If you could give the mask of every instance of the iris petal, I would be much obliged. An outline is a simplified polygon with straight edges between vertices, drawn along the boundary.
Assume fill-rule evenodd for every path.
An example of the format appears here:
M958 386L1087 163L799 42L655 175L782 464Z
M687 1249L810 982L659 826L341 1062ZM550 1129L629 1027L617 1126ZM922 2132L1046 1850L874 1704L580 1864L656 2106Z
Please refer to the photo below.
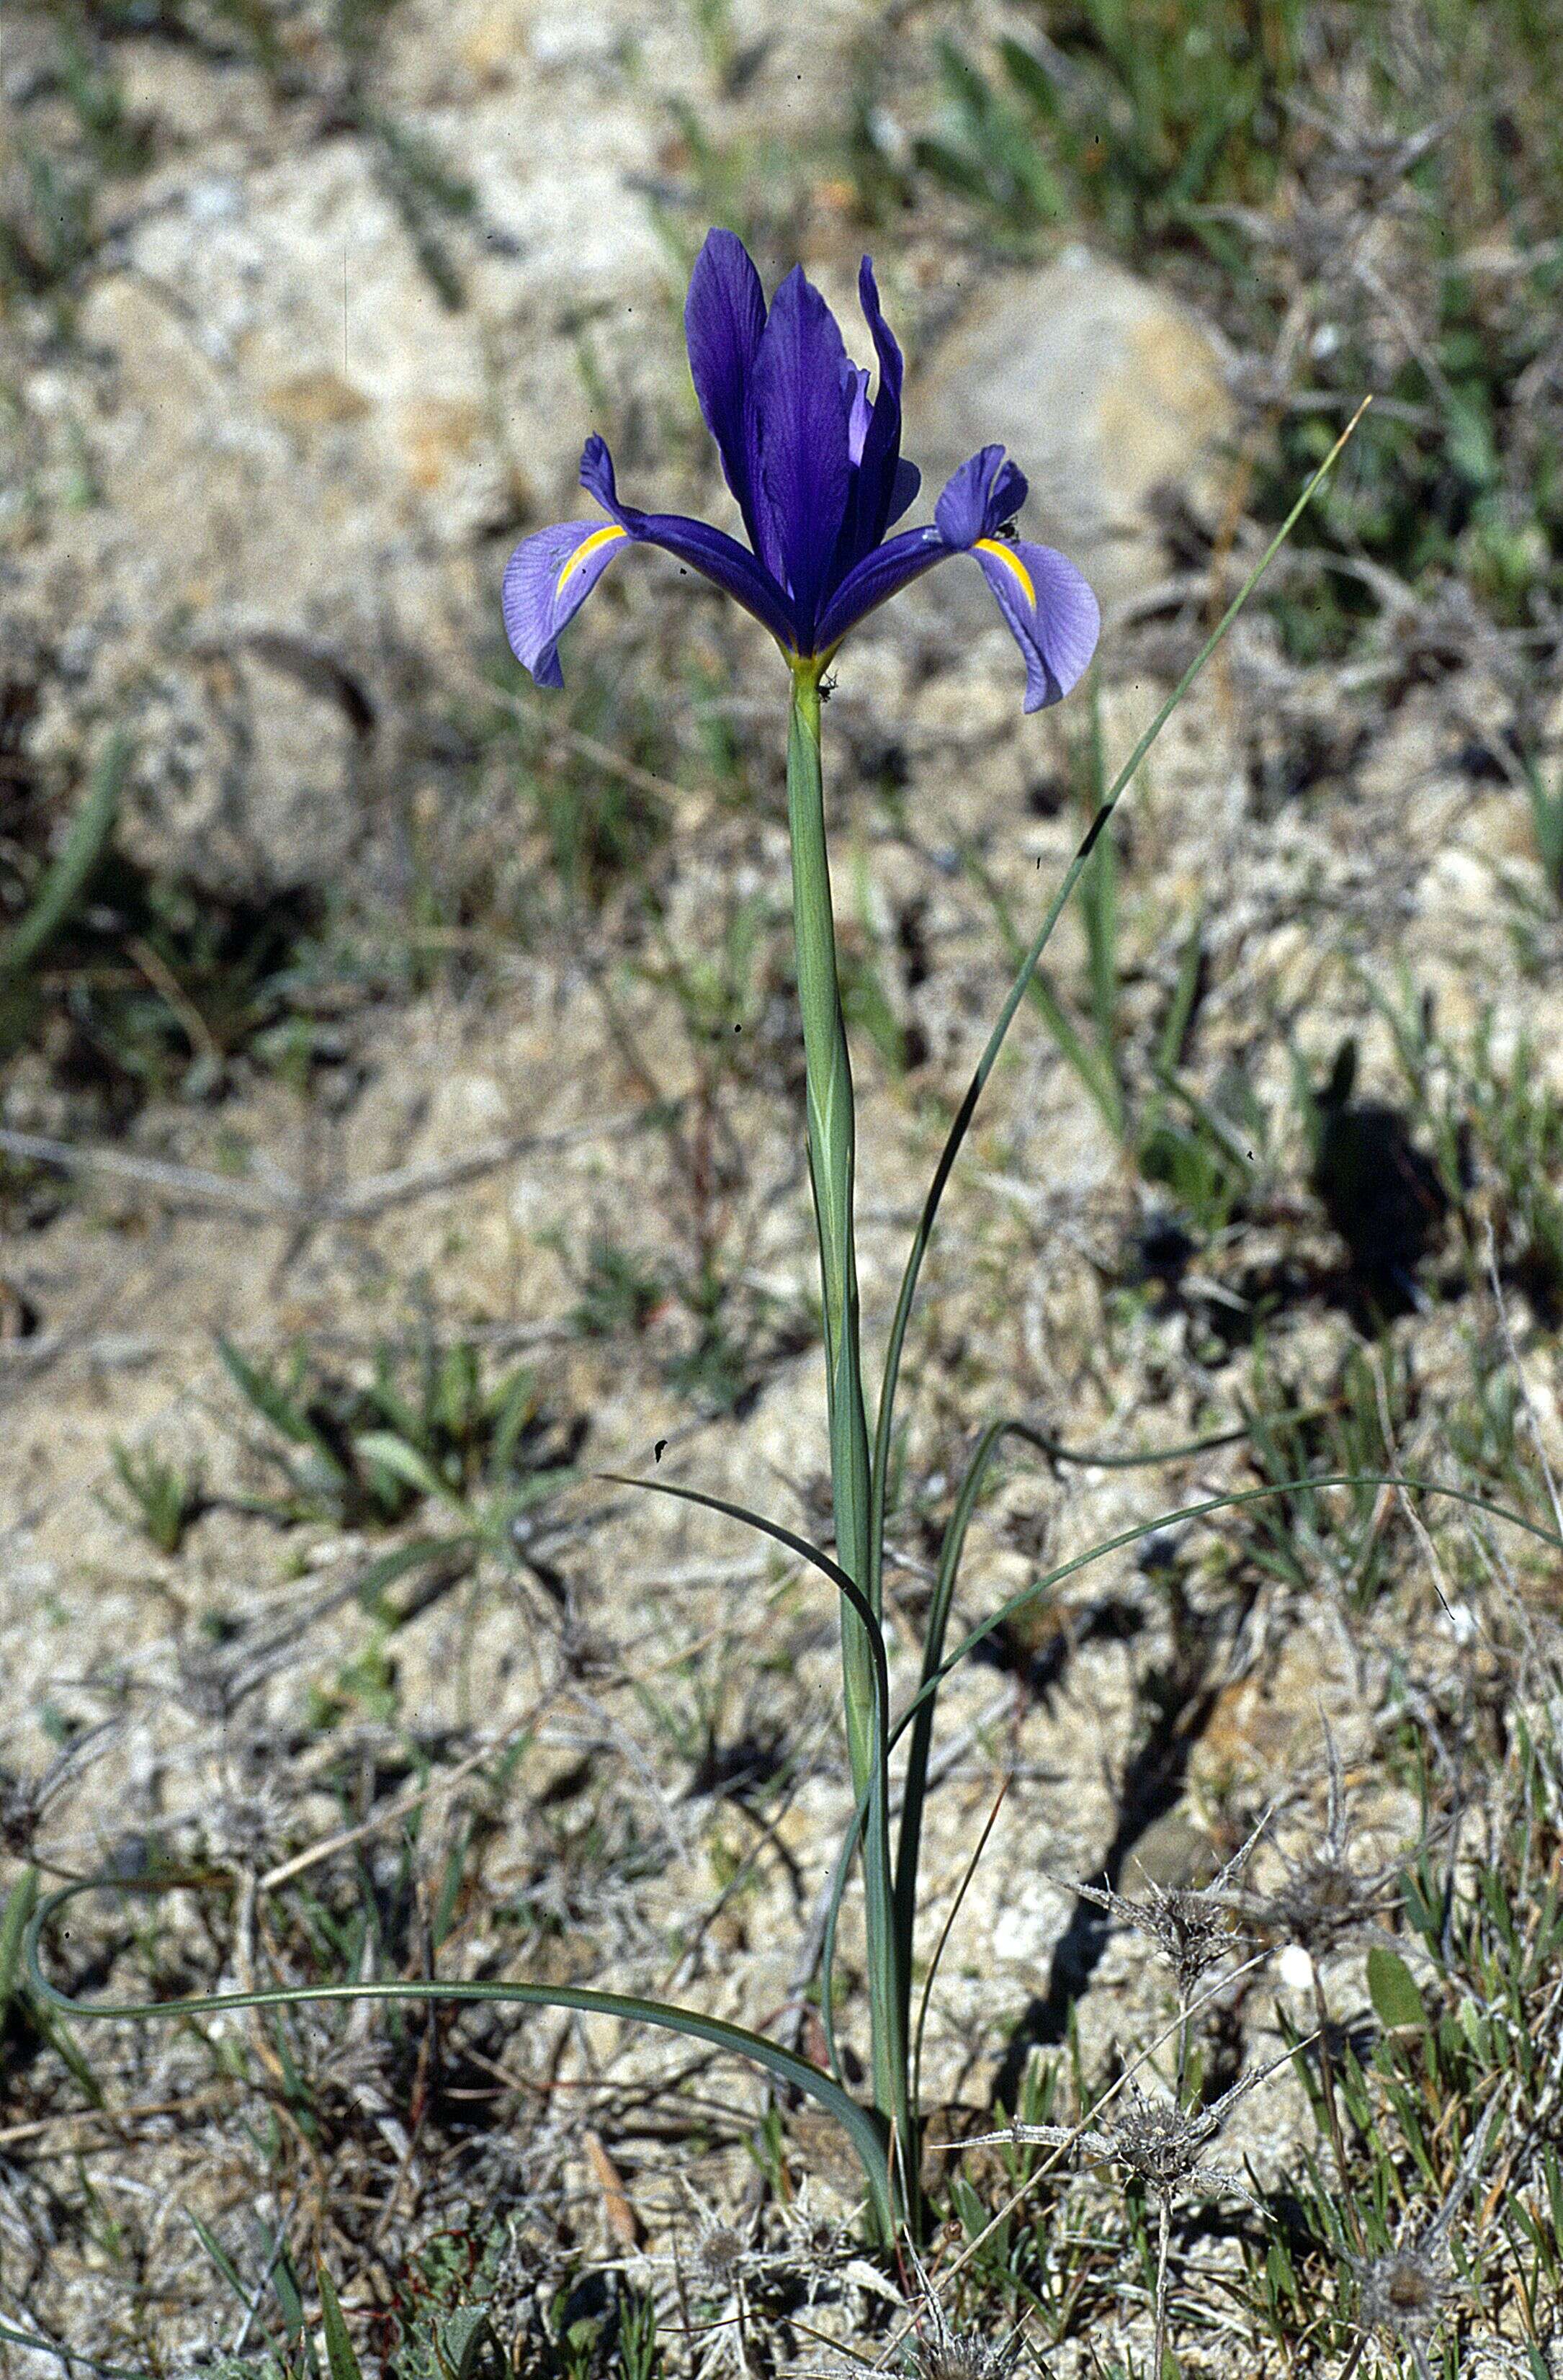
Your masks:
M1023 540L1004 541L984 537L970 548L1024 658L1026 673L1025 711L1031 712L1058 701L1073 688L1091 660L1099 635L1100 616L1096 597L1081 573L1060 552Z
M786 585L802 650L811 649L817 610L826 587L846 504L850 481L848 365L840 329L819 292L794 267L775 296L761 340L751 382L761 497L761 553Z
M739 504L752 540L757 543L753 490L745 429L749 381L768 314L758 272L740 240L732 232L713 228L705 240L692 273L685 310L685 337L692 378L703 418L718 447L728 484Z
M939 562L947 559L951 551L932 526L903 532L869 551L851 570L832 592L818 624L814 650L829 652L857 623Z
M903 459L898 459L892 480L891 499L886 524L887 529L902 517L915 499L921 487L921 474L917 467Z
M991 532L995 524L990 516L989 491L1004 461L1004 447L992 443L978 451L951 475L936 504L936 520L946 543L953 550L968 550L979 537Z
M506 634L513 650L539 686L556 687L563 683L557 652L557 638L628 540L628 532L617 524L587 521L552 526L526 538L515 549L507 564L502 588L502 609Z
M860 464L858 513L861 541L854 561L884 537L887 528L913 498L908 494L896 511L895 500L904 484L900 476L901 403L903 373L903 355L881 311L871 260L863 258L859 278L860 301L874 341L878 366L878 384Z
M936 504L936 526L887 536L918 493L919 473L900 456L903 357L881 312L871 261L863 259L858 287L879 367L874 400L867 399L871 375L848 360L839 328L823 298L797 268L782 285L768 314L757 272L736 237L720 229L708 235L691 280L685 315L692 381L751 538L752 552L712 526L683 516L643 513L620 503L612 457L600 437L588 440L579 476L609 518L553 526L524 540L513 553L503 579L503 617L512 647L540 685L559 686L558 637L625 543L655 544L729 593L769 630L791 659L831 653L856 623L938 563L962 552L976 560L1025 659L1027 711L1061 698L1084 674L1100 632L1097 601L1081 575L1061 553L1014 540L1010 525L1027 496L1026 480L998 443L984 447L951 476Z

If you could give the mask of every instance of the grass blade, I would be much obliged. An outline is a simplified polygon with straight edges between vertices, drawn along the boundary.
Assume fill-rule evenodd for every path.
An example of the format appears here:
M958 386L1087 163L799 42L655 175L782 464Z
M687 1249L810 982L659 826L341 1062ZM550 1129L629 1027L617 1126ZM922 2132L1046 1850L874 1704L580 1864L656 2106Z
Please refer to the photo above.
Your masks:
M4 2023L13 1997L17 1991L25 1935L36 1903L39 1872L36 1867L27 1866L16 1879L0 1909L0 2028Z
M948 1182L982 1092L1054 928L1116 807L1166 723L1218 647L1362 419L1369 400L1365 399L1316 471L1312 475L1280 528L1203 648L1144 733L1104 798L1054 896L1040 929L1016 975L942 1148L907 1259L889 1340L877 1421L871 1478L871 1549L876 1570L882 1560L884 1510L895 1399L904 1340L923 1262ZM878 1575L868 1583L872 1600L879 1600Z
M915 1928L921 1832L932 1735L948 1621L968 1527L988 1463L1005 1436L1016 1435L1045 1451L1039 1435L1019 1420L1004 1419L988 1425L979 1439L944 1535L926 1629L922 1682L913 1706L912 1736L904 1784L895 1876L895 1912L903 1949L903 1970L910 1976Z
M596 1475L615 1484L659 1493L721 1513L763 1533L812 1565L835 1586L866 1626L873 1659L879 1728L882 1738L889 1727L889 1684L881 1626L864 1594L838 1563L807 1540L762 1514L721 1498L669 1481L609 1473Z
M1005 1777L968 1864L936 1944L922 1993L914 2035L913 2057L913 2104L921 2106L921 2075L923 2043L933 1986L948 1942L1004 1802L1012 1779Z
M27 914L0 939L0 977L17 974L31 965L67 921L113 832L131 751L128 738L115 735L100 759L85 796L73 820L65 844L46 870Z
M321 2305L327 2361L331 2380L362 2380L361 2369L350 2339L334 2288L322 2264L318 2269L318 2281Z
M91 1879L65 1887L42 1900L26 1929L26 1956L30 1979L45 2004L78 2019L164 2020L226 2012L240 2009L283 2009L307 2004L355 2001L486 2003L570 2009L651 2025L744 2059L815 2100L842 2126L856 2150L877 2219L891 2237L894 2220L885 2133L878 2115L856 2102L833 2078L794 2051L754 2032L709 2015L643 1998L576 1986L518 1983L394 1980L272 1987L248 1992L207 1994L152 2003L77 2002L47 1982L40 1964L42 1937L57 1913L85 1891L158 1891L213 1882L209 1874L180 1874L144 1879Z
M1155 1534L1208 1515L1289 1496L1332 1488L1386 1487L1442 1497L1514 1527L1563 1553L1563 1535L1469 1491L1441 1482L1406 1475L1341 1472L1296 1476L1251 1489L1231 1491L1170 1511L1116 1533L1051 1571L997 1607L926 1680L891 1730L891 1749L913 1724L925 1703L934 1698L944 1679L1002 1623L1066 1579L1109 1555Z

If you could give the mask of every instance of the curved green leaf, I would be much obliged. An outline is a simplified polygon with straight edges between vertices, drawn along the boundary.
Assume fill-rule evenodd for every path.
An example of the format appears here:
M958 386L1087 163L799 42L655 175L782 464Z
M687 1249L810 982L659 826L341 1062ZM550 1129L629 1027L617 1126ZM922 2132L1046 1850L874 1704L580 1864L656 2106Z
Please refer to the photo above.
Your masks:
M47 2004L79 2020L162 2021L252 2009L373 1999L394 2002L475 2002L564 2008L651 2025L740 2058L811 2097L840 2122L856 2150L877 2220L890 2237L894 2229L886 2142L880 2119L807 2059L760 2034L712 2016L640 1997L564 1985L489 1982L393 1981L272 1987L243 1992L197 1995L161 2003L79 2001L55 1989L42 1973L40 1952L43 1935L57 1912L86 1891L161 1891L213 1880L183 1875L149 1879L91 1879L64 1887L42 1900L27 1927L26 1955L30 1981Z
M923 1704L936 1695L943 1680L1003 1622L1067 1578L1110 1554L1169 1526L1309 1488L1365 1486L1387 1487L1440 1496L1516 1527L1558 1551L1563 1551L1563 1536L1472 1492L1436 1481L1402 1475L1344 1473L1309 1475L1246 1490L1231 1491L1168 1512L1115 1534L1051 1571L997 1607L921 1684L917 1694L891 1728L891 1748L915 1722Z

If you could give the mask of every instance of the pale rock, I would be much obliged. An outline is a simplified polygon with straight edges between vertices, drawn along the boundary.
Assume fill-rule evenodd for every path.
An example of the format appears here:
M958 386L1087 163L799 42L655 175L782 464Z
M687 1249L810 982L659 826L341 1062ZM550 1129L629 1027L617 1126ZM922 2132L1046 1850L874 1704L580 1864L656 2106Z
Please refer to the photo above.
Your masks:
M172 870L213 893L236 898L303 889L324 890L340 872L362 831L364 769L371 736L361 696L328 659L287 639L260 635L133 682L117 709L132 738L133 760L118 835L130 856L153 871Z
M475 574L473 553L533 519L585 509L575 474L593 414L580 368L584 352L627 410L668 403L677 343L648 204L630 185L651 164L650 130L617 94L576 120L495 97L415 128L483 194L481 225L451 227L467 302L443 306L381 179L370 142L349 136L249 171L170 170L83 297L78 321L97 404L83 431L99 502L57 512L30 568L39 612L91 650L90 674L67 703L45 691L32 754L63 780L80 773L107 723L129 727L139 753L123 832L137 858L224 895L331 883L361 831L387 656L407 651L469 669L478 605L495 633L502 544ZM53 370L46 366L29 387L30 419L64 452Z
M907 450L922 467L930 499L958 465L986 443L1003 443L1028 478L1031 492L1022 533L1060 548L1084 570L1104 604L1127 597L1167 574L1153 516L1161 491L1174 490L1208 518L1218 514L1230 466L1222 453L1236 415L1225 381L1229 359L1217 334L1185 306L1102 257L1075 245L1041 271L987 285L909 391ZM968 574L940 570L927 584L963 581ZM973 588L961 601L970 611L983 591Z
M1068 1926L1072 1906L1066 1894L1042 1877L1022 1876L994 1921L990 1939L991 1956L1000 1961L1029 1964L1038 1961L1050 1950Z

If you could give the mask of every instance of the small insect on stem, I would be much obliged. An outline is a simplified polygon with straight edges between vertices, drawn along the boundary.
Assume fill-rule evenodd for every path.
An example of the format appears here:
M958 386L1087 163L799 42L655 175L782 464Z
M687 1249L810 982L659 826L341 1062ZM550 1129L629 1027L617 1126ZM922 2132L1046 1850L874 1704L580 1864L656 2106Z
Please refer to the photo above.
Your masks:
M823 678L820 682L818 689L819 699L822 704L828 701L836 688L837 681L833 674Z

